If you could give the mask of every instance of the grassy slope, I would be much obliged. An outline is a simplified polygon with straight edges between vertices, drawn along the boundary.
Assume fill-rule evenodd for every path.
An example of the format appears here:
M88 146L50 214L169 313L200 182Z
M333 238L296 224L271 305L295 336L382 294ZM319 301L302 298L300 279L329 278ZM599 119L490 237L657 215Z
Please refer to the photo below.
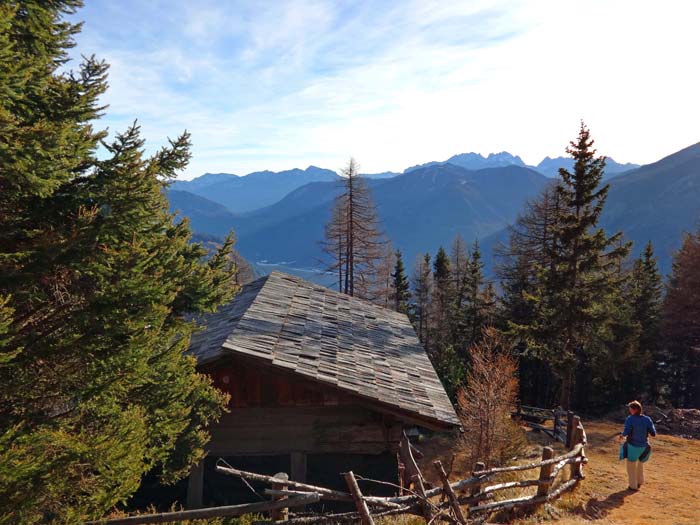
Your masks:
M653 455L645 466L646 483L637 493L627 491L627 479L623 463L617 459L619 447L616 437L621 426L605 422L584 422L590 443L588 449L589 463L586 469L587 479L575 493L563 499L557 506L569 512L554 523L567 524L581 524L586 523L618 525L640 525L644 524L665 525L700 524L700 441L661 435L652 441Z

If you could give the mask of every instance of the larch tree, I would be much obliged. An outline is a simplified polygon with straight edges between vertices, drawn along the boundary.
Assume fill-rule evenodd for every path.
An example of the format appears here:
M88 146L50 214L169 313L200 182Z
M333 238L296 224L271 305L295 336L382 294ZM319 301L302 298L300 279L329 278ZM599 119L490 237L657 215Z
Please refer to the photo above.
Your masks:
M368 283L368 289L358 296L369 298L375 303L385 308L393 308L393 280L392 273L395 267L396 261L396 255L391 243L387 241L384 245L381 255L375 266L375 270L372 281Z
M516 337L519 326L529 325L536 321L538 291L541 284L539 279L551 265L550 254L554 252L554 241L555 221L558 216L558 200L554 184L546 187L537 198L527 202L524 210L509 229L508 241L495 248L496 272L499 279L502 292L497 324L502 332ZM559 383L555 380L549 363L530 348L525 340L516 338L516 347L519 357L520 397L524 403L539 406L554 406L558 401Z
M470 450L472 463L477 460L483 460L489 465L504 459L502 453L512 446L513 434L510 430L513 424L510 415L512 407L516 402L518 390L517 362L510 352L511 345L497 329L485 328L478 342L470 347L469 352L471 365L468 371L464 387L460 388L457 398L459 410L466 431L464 437Z
M356 295L356 289L367 288L366 284L374 280L377 262L381 257L384 244L380 231L378 215L366 182L359 174L359 167L355 160L351 158L346 167L341 170L343 192L336 198L330 221L326 225L325 239L322 244L325 252L330 260L327 269L338 276L338 288L340 292L350 295Z
M189 161L189 137L186 133L151 157L145 157L137 125L107 142L105 133L94 129L103 110L98 101L106 89L106 65L92 58L85 59L76 72L62 73L79 26L65 20L81 5L79 1L59 0L52 2L29 1L0 4L0 358L0 523L72 523L100 517L135 492L144 473L155 470L166 483L181 479L202 456L207 437L206 426L224 410L225 399L195 367L194 358L185 355L194 326L189 317L213 309L232 297L234 269L230 262L231 241L207 261L203 248L191 243L187 221L177 223L169 213L164 188ZM103 139L105 151L98 160L96 150Z

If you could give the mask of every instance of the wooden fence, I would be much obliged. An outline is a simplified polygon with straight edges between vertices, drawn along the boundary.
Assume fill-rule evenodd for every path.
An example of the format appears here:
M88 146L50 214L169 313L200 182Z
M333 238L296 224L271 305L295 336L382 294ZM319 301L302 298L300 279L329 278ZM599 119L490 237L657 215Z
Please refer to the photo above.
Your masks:
M586 443L586 436L582 426L580 417L576 415L571 411L567 411L558 407L553 409L546 409L529 406L518 405L512 416L531 428L543 432L553 439L558 441L571 448L576 431L580 427L583 434L582 443ZM551 427L546 424L550 421L552 422Z
M96 522L110 525L160 523L218 516L237 516L244 513L269 512L271 521L280 525L360 522L364 525L374 525L374 518L388 515L409 514L423 516L427 524L439 520L468 524L475 518L494 511L510 509L529 509L556 499L566 492L572 490L584 477L586 434L579 417L557 409L549 410L532 407L519 407L513 415L528 425L567 445L568 451L555 457L552 447L543 447L541 461L522 465L486 469L483 463L477 463L470 477L450 482L440 461L434 461L432 465L439 483L431 488L414 458L420 454L405 435L400 443L398 455L399 481L397 485L383 481L371 480L357 476L351 471L343 474L349 491L340 491L290 480L282 473L272 476L239 470L220 461L215 468L219 472L246 480L265 483L271 487L263 492L272 500L252 504L132 517ZM303 506L320 500L352 502L356 508L355 512L318 514L290 518L286 507ZM392 497L379 497L363 494L357 480L395 486L399 495ZM537 488L533 495L496 501L496 495L504 491L530 487ZM534 471L536 478L511 481L500 479L521 471ZM566 477L566 465L572 465ZM546 423L550 420L554 422L550 428Z

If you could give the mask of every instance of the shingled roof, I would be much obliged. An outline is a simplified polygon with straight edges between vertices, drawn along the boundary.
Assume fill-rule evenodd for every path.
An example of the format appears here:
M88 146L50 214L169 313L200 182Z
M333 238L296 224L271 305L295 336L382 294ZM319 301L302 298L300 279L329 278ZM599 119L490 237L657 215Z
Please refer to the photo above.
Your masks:
M303 377L417 416L442 426L460 425L454 409L411 325L405 315L280 272L272 273L245 286L231 302L199 321L207 328L193 335L189 352L195 355L200 366L234 354L262 360L274 367L295 373Z

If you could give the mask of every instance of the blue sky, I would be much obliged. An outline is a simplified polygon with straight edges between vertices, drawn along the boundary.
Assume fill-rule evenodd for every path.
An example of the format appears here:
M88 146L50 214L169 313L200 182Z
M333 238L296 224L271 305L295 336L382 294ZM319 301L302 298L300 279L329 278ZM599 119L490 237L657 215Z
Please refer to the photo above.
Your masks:
M366 172L394 170L468 151L485 153L507 150L536 165L545 155L560 156L583 118L591 127L600 152L623 162L650 162L700 140L700 73L696 64L700 43L700 3L693 0L667 2L632 0L393 1L267 0L252 1L142 0L89 0L75 18L85 21L75 54L95 54L111 64L105 123L112 131L122 130L137 117L152 151L187 128L193 135L193 160L182 178L191 178L206 172L246 173L264 169L278 170L313 165L337 169L353 154Z

